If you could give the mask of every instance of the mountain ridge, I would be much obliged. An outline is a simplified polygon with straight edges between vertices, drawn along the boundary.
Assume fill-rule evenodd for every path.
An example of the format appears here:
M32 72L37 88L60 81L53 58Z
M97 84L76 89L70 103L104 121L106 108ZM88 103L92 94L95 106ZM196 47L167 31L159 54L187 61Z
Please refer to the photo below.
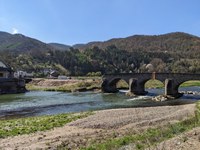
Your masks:
M92 72L109 73L118 73L141 72L150 72L148 71L182 73L186 72L195 73L200 73L200 37L181 32L177 32L160 35L135 35L124 38L115 38L101 42L90 42L86 44L78 44L70 48L66 45L57 43L49 44L42 42L36 39L30 38L20 34L14 34L14 35L4 32L0 32L0 59L11 66L16 70L22 70L35 73L37 77L45 76L47 70L58 70L61 74L74 75L85 75ZM153 65L153 69L148 67Z
M50 45L56 49L59 50L63 51L68 50L70 50L71 46L59 43L48 43L48 45Z
M7 51L12 51L17 53L30 52L36 51L39 52L51 50L55 49L54 48L47 44L36 39L28 37L24 35L20 34L12 34L5 32L0 32L0 51L4 50Z
M97 46L101 49L104 49L109 46L114 45L118 48L127 51L144 50L140 48L143 47L147 50L153 51L151 50L153 49L157 51L162 49L164 51L168 50L172 51L172 50L169 45L168 47L167 45L175 44L180 45L184 45L181 42L188 40L190 45L195 44L197 44L193 46L197 46L200 47L200 37L190 34L182 32L173 32L164 34L156 35L134 35L123 38L114 38L104 41L92 41L85 44L76 44L72 46L60 43L45 43L39 40L20 34L11 34L6 32L0 31L0 51L3 50L9 50L18 52L20 51L24 52L31 51L37 49L37 51L59 50L63 51L68 50L70 50L70 48L81 49L79 50L89 49ZM182 46L178 49L180 49L185 46ZM196 41L194 42L191 41Z
M109 46L111 45L115 45L117 48L129 51L132 51L140 49L141 51L141 47L145 47L146 49L151 51L151 50L156 48L155 45L153 48L152 45L154 44L159 47L156 47L165 51L170 49L172 52L172 49L168 46L165 45L168 44L166 45L172 44L176 44L183 45L184 44L180 42L184 42L186 40L190 40L191 43L193 43L192 41L194 40L198 42L198 46L200 46L200 37L190 34L182 32L172 32L170 33L158 35L136 35L130 36L123 38L114 38L106 41L100 42L102 41L90 42L88 43L83 45L82 47L78 47L82 50L89 48L92 48L96 46L100 48L100 49L104 49ZM174 40L178 40L177 41L173 42ZM178 41L178 43L174 43L177 42ZM183 47L182 45L181 47L179 48Z

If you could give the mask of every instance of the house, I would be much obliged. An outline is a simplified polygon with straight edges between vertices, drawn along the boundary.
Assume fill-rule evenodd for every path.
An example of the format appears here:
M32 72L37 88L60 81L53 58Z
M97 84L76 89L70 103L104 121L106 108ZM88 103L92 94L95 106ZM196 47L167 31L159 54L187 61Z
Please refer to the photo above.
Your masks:
M25 71L18 71L14 72L14 77L17 78L33 78L33 73L28 73Z
M71 77L68 77L63 75L59 75L58 78L59 79L64 80L71 79Z
M14 77L14 73L12 69L11 68L1 61L0 62L0 78L10 78Z
M8 94L19 93L23 93L27 91L25 87L25 81L24 79L16 78L14 76L14 72L11 68L1 61L0 62L0 94Z
M51 70L50 73L49 78L57 78L59 76L59 72L55 70Z

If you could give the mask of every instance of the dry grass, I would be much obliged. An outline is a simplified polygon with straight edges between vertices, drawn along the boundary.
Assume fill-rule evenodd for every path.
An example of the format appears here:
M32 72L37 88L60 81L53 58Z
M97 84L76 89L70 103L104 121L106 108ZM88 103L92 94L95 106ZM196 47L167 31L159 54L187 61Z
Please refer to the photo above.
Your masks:
M35 90L52 91L61 91L66 92L83 91L96 89L100 89L101 81L98 79L75 79L66 80L48 79L36 79L31 82L32 83L27 84L26 88L29 90Z

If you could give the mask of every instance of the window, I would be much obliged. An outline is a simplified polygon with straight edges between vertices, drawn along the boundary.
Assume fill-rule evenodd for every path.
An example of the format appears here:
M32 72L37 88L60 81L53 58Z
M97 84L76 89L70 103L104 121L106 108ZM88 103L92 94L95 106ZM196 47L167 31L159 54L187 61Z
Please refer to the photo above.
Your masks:
M3 77L4 75L4 74L0 72L0 77Z

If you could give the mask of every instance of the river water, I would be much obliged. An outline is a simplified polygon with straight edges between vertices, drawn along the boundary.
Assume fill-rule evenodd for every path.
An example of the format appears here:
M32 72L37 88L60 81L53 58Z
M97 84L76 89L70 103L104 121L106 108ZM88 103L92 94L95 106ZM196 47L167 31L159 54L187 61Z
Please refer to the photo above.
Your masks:
M71 93L59 92L32 91L22 94L0 95L0 119L7 118L15 118L31 116L51 115L56 114L62 113L77 112L97 110L115 108L139 107L144 107L164 105L177 105L184 104L193 103L200 99L200 95L188 95L186 94L182 97L178 99L169 101L161 102L155 102L151 100L152 97L160 94L164 93L164 89L148 89L148 95L144 96L139 96L132 98L125 95L125 91L121 90L119 93L111 94L106 93L84 92ZM189 87L185 88L180 88L179 91L195 91L200 92L200 87Z

